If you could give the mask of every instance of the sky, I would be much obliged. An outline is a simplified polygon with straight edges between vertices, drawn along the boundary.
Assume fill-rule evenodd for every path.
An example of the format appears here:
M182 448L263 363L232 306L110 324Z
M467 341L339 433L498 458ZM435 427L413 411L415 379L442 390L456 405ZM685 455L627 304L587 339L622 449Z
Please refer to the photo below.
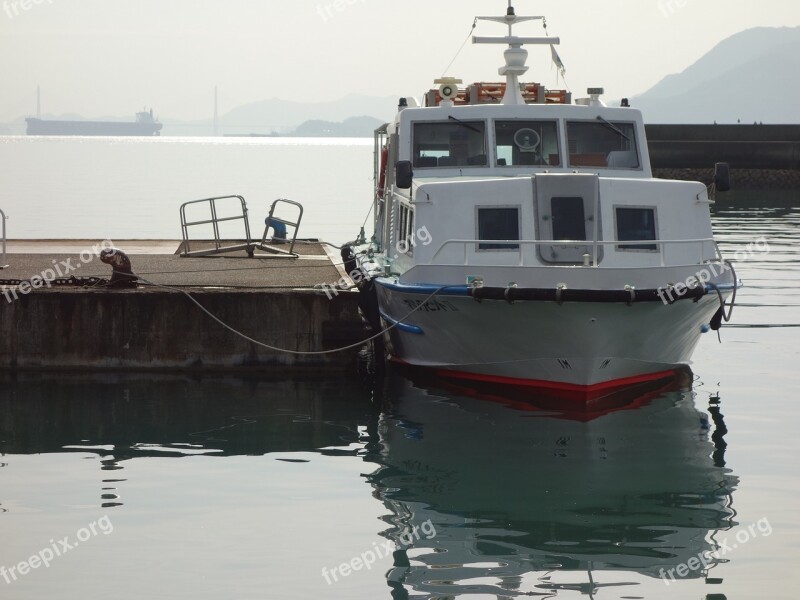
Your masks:
M152 106L161 118L200 119L213 115L214 86L219 86L220 114L246 103L273 98L310 102L335 100L353 93L380 97L421 96L445 70L469 34L474 15L504 15L508 3L503 0L0 0L0 122L35 112L37 84L42 88L42 112L54 114L76 113L88 117L133 115L135 111ZM558 51L567 69L568 88L581 95L587 87L605 86L608 99L640 94L669 74L682 71L725 38L753 26L800 26L800 3L787 0L761 0L756 3L739 0L514 0L518 15L547 15L549 34L562 38ZM466 45L447 74L468 82L501 80L496 71L503 63L501 47ZM532 47L527 81L539 81L552 88L559 87L547 47ZM479 35L504 35L503 25L482 22L476 31ZM540 23L520 25L519 35L542 35Z

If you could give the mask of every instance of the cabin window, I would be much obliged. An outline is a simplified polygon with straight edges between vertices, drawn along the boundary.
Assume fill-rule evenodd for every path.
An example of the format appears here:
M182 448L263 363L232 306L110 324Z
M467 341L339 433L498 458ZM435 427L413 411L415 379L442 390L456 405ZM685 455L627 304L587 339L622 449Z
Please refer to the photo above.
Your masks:
M497 166L523 166L556 167L561 166L557 123L549 121L499 121L495 122Z
M593 121L570 121L567 125L567 132L569 151L569 167L583 167L621 169L639 169L640 165L634 123L624 122L612 122L600 119Z
M648 241L657 239L656 208L620 207L616 207L617 241ZM653 251L659 250L656 244L620 244L617 249L624 250Z
M452 120L447 122L418 122L413 124L413 163L415 168L445 168L487 166L486 135L486 126L484 121L470 121Z
M586 220L584 208L584 199L581 197L553 197L551 200L551 209L553 240L562 241L584 241L587 239L586 234Z
M501 251L519 250L519 244L503 243L489 243L490 241L505 242L520 240L520 211L519 207L479 207L477 210L478 238L480 242L477 250L486 251L490 250Z

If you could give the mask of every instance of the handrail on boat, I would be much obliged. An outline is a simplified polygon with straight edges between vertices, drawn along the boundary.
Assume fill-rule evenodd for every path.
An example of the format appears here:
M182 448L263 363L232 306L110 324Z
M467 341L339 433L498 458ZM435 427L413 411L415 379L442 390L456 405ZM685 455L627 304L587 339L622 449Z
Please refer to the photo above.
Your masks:
M0 219L2 234L2 260L0 260L0 270L8 268L7 260L7 252L6 221L7 217L4 212L0 208Z
M581 240L510 240L506 241L496 240L479 240L453 239L443 242L431 258L430 264L433 264L446 247L452 245L463 245L464 265L468 265L467 249L471 245L484 244L518 246L520 258L520 266L525 266L525 256L523 252L523 246L553 245L558 246L574 245L587 246L612 246L616 245L635 246L651 246L655 245L659 246L660 262L662 267L666 266L664 251L666 246L684 244L701 244L701 255L706 244L711 244L716 254L716 259L722 262L723 258L717 242L712 238L702 239L666 240L597 240L593 241ZM598 267L597 251L595 252L593 262L589 266ZM700 260L708 260L703 256Z

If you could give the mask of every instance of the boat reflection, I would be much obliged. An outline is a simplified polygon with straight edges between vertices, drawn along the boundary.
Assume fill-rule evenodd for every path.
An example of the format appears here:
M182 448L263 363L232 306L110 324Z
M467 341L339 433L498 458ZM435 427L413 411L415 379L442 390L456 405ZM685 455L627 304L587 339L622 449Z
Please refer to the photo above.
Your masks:
M443 597L482 593L495 597L579 593L591 595L605 586L628 586L666 573L701 553L716 550L715 533L735 525L731 497L738 480L725 466L724 420L716 403L709 408L710 416L697 410L689 379L665 382L585 407L554 408L544 400L459 389L444 390L391 374L376 391L342 378L313 381L118 375L0 374L0 453L9 456L72 452L99 457L100 507L122 507L139 481L126 484L130 463L141 458L168 457L180 460L201 454L223 457L286 454L275 459L306 462L308 452L365 461L363 472L375 495L386 507L384 536L396 542L395 563L387 575L392 597ZM707 573L695 569L682 577L699 579Z
M517 398L453 394L395 377L386 385L385 411L380 423L381 452L371 457L381 465L369 481L391 514L386 535L397 543L394 568L386 575L394 597L454 597L463 594L487 594L492 596L549 595L570 590L591 595L604 586L633 586L645 579L665 577L672 568L675 579L699 579L722 559L710 558L708 566L681 576L674 570L692 558L717 549L714 535L735 525L731 496L739 480L724 466L724 423L718 410L713 420L696 409L690 381L672 381L671 389L645 390L624 404L612 400L610 407L587 413L548 411ZM599 584L594 578L599 573L612 584ZM435 536L418 534L435 528Z

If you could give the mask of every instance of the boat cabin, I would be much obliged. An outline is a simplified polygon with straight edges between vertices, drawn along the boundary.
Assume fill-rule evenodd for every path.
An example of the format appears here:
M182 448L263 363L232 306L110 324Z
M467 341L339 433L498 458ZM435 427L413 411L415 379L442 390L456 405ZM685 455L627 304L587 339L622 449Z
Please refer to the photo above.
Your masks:
M706 188L700 183L653 180L642 114L631 107L607 107L595 96L571 105L546 99L514 105L435 99L436 107L407 106L402 102L395 122L376 131L376 241L390 253L393 245L400 249L388 258L400 274L417 265L504 264L511 266L582 266L625 267L697 263L717 257L716 247L706 241L711 238ZM425 223L424 237L433 241L420 245L416 223Z
M650 178L651 174L644 127L640 113L632 109L584 106L526 106L443 106L436 108L407 108L400 112L396 127L398 160L411 162L415 178L509 176L540 172L605 172L621 171L621 176Z

